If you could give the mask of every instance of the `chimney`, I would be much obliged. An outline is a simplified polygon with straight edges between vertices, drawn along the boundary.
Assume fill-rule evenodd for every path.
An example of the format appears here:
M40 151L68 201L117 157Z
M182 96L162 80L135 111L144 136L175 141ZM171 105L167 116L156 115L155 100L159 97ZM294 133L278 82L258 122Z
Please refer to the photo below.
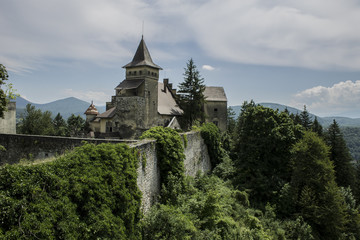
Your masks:
M169 79L168 78L164 78L163 80L164 88L164 92L166 93L167 86L169 82Z

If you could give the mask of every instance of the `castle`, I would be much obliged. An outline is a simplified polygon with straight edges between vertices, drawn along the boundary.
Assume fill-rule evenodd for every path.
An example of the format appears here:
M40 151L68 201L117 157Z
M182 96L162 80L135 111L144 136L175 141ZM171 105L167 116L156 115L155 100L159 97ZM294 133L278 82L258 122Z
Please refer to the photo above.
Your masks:
M163 79L163 82L159 82L159 71L163 69L154 63L151 57L148 49L142 36L141 41L131 62L125 65L125 79L115 89L115 96L112 96L111 101L106 103L106 112L99 114L93 102L85 112L86 118L94 137L117 137L127 139L136 138L145 131L155 126L164 126L176 129L180 129L178 119L183 113L176 102L176 91L168 79ZM215 123L222 131L226 131L227 111L227 99L223 87L206 87L204 94L206 98L206 102L203 107L206 117L206 121Z

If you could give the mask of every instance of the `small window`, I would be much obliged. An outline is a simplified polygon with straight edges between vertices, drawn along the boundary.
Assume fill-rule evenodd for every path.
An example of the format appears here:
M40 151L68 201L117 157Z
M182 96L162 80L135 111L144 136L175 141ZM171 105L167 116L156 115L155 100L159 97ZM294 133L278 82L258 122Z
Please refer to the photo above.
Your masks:
M216 108L214 108L214 112L217 112L219 110Z
M112 132L112 127L110 127L109 130L109 132Z
M213 122L217 127L218 125L218 121L213 121Z
M139 75L142 75L142 71L139 71Z
M150 75L150 71L148 71L148 75Z
M134 75L136 75L136 73L138 72L134 71Z

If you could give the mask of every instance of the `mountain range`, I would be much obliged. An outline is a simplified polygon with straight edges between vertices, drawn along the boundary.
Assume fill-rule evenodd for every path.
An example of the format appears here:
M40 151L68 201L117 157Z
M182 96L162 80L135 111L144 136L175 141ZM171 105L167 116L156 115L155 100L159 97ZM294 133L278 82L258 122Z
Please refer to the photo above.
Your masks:
M17 116L19 116L23 113L25 109L27 104L30 104L43 111L50 111L54 118L59 112L65 120L72 115L71 114L79 115L84 118L85 118L84 112L86 111L90 104L90 103L79 99L74 97L71 97L54 101L49 103L41 104L33 103L21 97L17 97L15 101L16 101ZM105 111L105 106L96 106L99 112L101 113Z
M90 103L74 97L71 97L54 101L49 103L41 104L33 103L21 97L17 97L16 101L17 107L17 116L20 117L21 113L23 113L25 108L28 103L43 111L51 111L54 118L58 112L66 119L72 114L79 115L85 118L84 111L89 107ZM320 124L321 124L325 127L329 125L333 122L334 118L340 126L345 127L360 127L360 118L337 117L320 117L313 114L309 113L313 120L316 116ZM284 105L275 103L259 103L259 105L281 111L283 111L286 109L291 113L295 114L303 112L301 110ZM241 106L231 106L235 113L237 118L241 110ZM105 106L96 106L100 114L105 111Z
M333 121L335 119L338 124L342 127L360 127L360 118L352 118L335 116L333 117L320 117L313 114L309 113L310 116L313 120L316 116L320 124L324 127L326 127L330 125ZM280 104L272 103L260 103L258 104L275 110L283 111L286 109L291 113L295 114L299 114L304 110L300 110L295 108ZM235 118L237 118L241 111L241 106L231 106L235 113Z

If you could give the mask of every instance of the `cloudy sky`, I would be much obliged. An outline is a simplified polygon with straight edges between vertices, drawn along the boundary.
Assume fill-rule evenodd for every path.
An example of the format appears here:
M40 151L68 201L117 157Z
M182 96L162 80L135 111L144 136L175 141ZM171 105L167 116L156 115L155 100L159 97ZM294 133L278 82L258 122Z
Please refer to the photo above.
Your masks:
M117 0L2 0L0 11L0 62L7 67L11 81L18 93L32 102L44 103L72 96L88 101L94 100L96 105L104 105L114 93L114 89L124 78L124 65L131 61L143 33L154 62L163 68L160 78L167 77L176 85L183 80L184 67L189 59L193 58L208 86L224 86L230 105L240 105L245 101L280 103L301 109L305 104L309 111L320 116L335 116L360 117L360 19L360 2L356 0L328 1L322 0L275 0L271 1L259 0L135 0L128 1Z

